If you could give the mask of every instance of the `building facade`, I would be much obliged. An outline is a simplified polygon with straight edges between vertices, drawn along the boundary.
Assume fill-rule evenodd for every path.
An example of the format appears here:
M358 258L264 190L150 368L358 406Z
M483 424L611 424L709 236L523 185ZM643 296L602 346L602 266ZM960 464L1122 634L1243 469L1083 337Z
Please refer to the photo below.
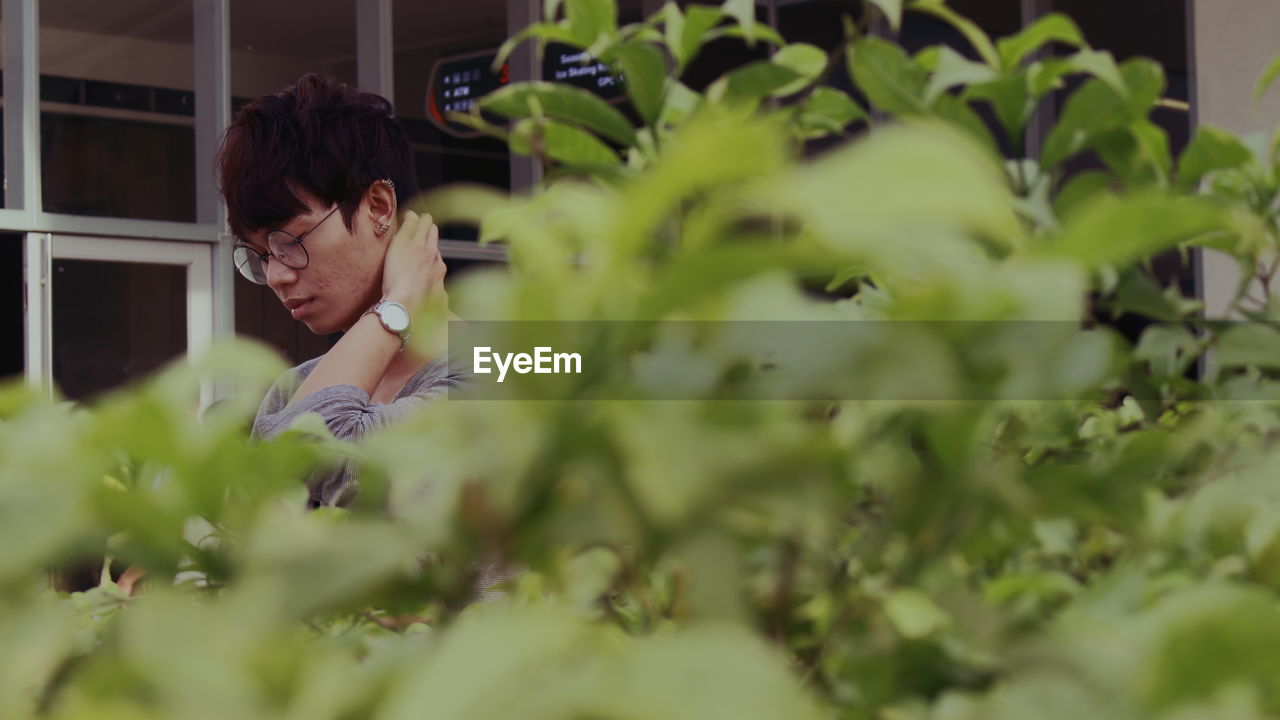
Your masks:
M235 108L248 99L278 90L307 71L323 71L391 98L413 144L421 188L468 180L520 191L537 182L538 165L490 139L459 136L438 121L440 68L449 62L491 52L511 34L541 17L541 0L318 0L305 4L283 0L117 0L2 0L4 205L0 210L0 329L9 339L0 345L0 376L25 375L31 383L55 382L68 398L86 398L146 373L185 351L199 351L220 335L238 333L266 340L295 363L325 351L334 338L316 337L293 321L267 289L244 282L233 269L213 169L214 153ZM1200 120L1243 132L1274 126L1280 99L1254 104L1251 88L1264 65L1280 47L1280 8L1255 0L952 0L950 4L995 35L1008 34L1046 12L1062 11L1075 18L1092 44L1124 58L1143 54L1161 61L1170 83L1157 117L1177 152ZM861 4L845 0L758 0L758 14L789 39L832 49L841 41L839 17ZM1192 263L1162 269L1216 305L1236 282L1228 259L1195 256ZM684 77L694 87L768 50L722 39ZM503 261L502 249L478 246L461 228L444 228L442 247L453 277L476 264ZM909 49L941 42L964 44L943 24L911 16L898 38ZM510 58L510 80L540 78L548 71L527 45ZM659 0L620 0L622 19L637 20L663 6ZM1055 110L1049 102L1027 141L1034 149ZM832 84L849 83L841 69Z

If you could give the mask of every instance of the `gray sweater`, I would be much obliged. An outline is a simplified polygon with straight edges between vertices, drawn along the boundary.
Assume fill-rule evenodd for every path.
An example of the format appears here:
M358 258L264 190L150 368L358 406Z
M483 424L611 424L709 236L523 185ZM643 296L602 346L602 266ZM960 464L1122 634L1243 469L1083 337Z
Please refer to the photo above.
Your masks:
M296 390L322 359L323 355L286 371L269 389L254 419L252 433L254 437L271 438L285 430L303 413L317 413L337 439L355 441L369 431L399 421L424 404L445 394L448 388L458 386L464 378L441 360L429 363L412 376L390 405L371 401L367 391L352 385L335 385L315 391L291 406L285 407ZM336 467L315 472L308 479L309 507L348 505L354 498L357 490L355 467L345 462Z
M296 390L321 360L320 356L288 370L270 387L253 421L252 437L271 438L288 428L297 417L306 413L317 413L337 439L355 441L369 431L394 423L410 414L425 403L444 395L448 388L459 386L466 376L450 369L445 361L431 362L414 374L390 405L371 401L367 392L353 385L336 385L315 391L291 406L285 407ZM309 507L348 505L354 498L358 488L356 469L347 461L338 466L314 472L308 479ZM474 568L473 600L489 600L502 595L491 587L518 574L518 569L506 566L496 557L490 557Z

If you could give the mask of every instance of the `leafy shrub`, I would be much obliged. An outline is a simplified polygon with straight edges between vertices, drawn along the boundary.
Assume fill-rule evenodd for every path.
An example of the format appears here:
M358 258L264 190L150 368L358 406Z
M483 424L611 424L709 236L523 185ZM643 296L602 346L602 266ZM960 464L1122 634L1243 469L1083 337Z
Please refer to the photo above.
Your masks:
M548 84L516 84L485 99L468 121L543 159L551 180L539 194L513 199L476 187L444 188L421 201L441 221L470 221L510 247L510 268L466 276L450 294L464 318L562 323L608 362L536 399L443 402L355 447L335 443L315 421L271 442L247 442L246 422L281 364L259 346L229 345L85 408L50 403L14 384L0 398L0 718L713 717L977 718L1271 716L1279 714L1280 493L1276 488L1274 375L1280 363L1273 304L1244 292L1277 237L1275 146L1203 127L1175 163L1151 113L1165 86L1160 65L1091 49L1070 19L1056 14L997 42L937 0L908 5L956 25L970 49L930 48L914 55L865 31L874 12L899 25L901 3L874 0L836 54L785 41L755 19L752 2L665 8L643 23L618 27L611 0L547 2L545 20L511 41L554 40L587 49L621 71L638 123L586 92ZM1199 302L1155 283L1146 263L1155 252L1199 246L1234 252L1245 270L1235 306L1252 324L1203 318ZM831 345L785 355L782 364L811 362L817 385L788 387L801 400L760 400L753 390L771 375L732 329L743 321L824 322ZM778 45L778 51L695 92L677 78L708 41L725 35ZM304 512L300 478L317 465L356 458L364 471L360 501L350 509ZM147 572L142 594L126 593L107 569L92 591L50 591L47 570L104 556ZM1083 77L1035 158L1022 140L1037 103L1075 74ZM477 566L495 555L526 569L496 600L471 604ZM199 417L192 411L200 379L232 380L238 391ZM842 328L904 328L883 348L842 341ZM1133 343L1097 321L1125 313L1154 320ZM869 106L823 83L842 62ZM852 137L814 160L802 160L804 140L846 134ZM646 384L643 360L675 360L683 370ZM1100 168L1068 177L1063 163L1089 152ZM684 401L636 401L678 381ZM829 280L826 298L802 291L796 278Z

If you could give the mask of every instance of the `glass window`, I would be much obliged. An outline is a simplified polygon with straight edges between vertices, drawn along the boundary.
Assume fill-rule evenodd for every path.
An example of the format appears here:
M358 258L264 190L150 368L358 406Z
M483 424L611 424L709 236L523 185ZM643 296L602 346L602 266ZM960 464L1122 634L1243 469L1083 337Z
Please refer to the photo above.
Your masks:
M183 266L55 258L52 267L52 361L54 382L68 399L85 400L152 371L185 352L187 333L186 270Z
M300 4L291 0L230 0L230 66L233 107L248 100L278 91L307 72L327 73L346 83L356 83L356 0Z
M994 39L1016 33L1022 26L1021 0L951 0L947 5L957 13L972 20ZM901 36L901 44L913 52L930 45L945 44L962 53L976 58L976 54L961 34L944 21L924 13L905 12Z
M0 78L3 78L4 60L4 33L0 31ZM0 172L4 172L7 177L7 172L4 168L5 155L4 154L4 143L0 140ZM7 192L0 192L0 208L4 208L8 205ZM3 127L3 113L6 111L2 103L0 103L0 127ZM0 3L0 29L3 29L3 18L2 3ZM2 81L0 81L0 96L3 95Z
M0 336L6 339L0 343L0 382L22 374L25 366L24 347L24 319L23 236L18 234L0 234Z
M1189 96L1189 60L1186 0L1129 0L1124 3L1101 4L1087 0L1054 0L1053 9L1071 16L1079 25L1085 37L1093 47L1111 51L1119 62L1134 57L1150 57L1163 65L1166 75L1165 101L1155 111L1152 119L1169 134L1170 149L1175 156L1186 146L1190 135Z
M394 3L393 14L395 103L397 115L412 143L420 190L424 191L452 182L473 182L505 189L511 188L509 154L505 143L450 124L445 119L448 111L502 83L501 73L494 74L488 69L494 53L507 37L506 0L483 0L465 3L436 3L403 1ZM475 229L464 227L441 227L442 237L457 240L475 240ZM433 73L437 76L440 87L432 87Z
M50 213L195 222L194 63L191 3L183 2L144 8L130 4L92 2L88 0L45 0L40 3L40 41L41 153L43 208Z
M350 0L300 5L296 2L281 0L232 0L230 6L230 77L233 110L255 98L277 92L308 72L325 73L351 85L357 82L356 49L356 1ZM252 284L237 274L234 279L236 331L271 344L294 365L317 356L329 349L339 336L317 336L292 318L269 288Z
M1151 114L1151 119L1167 133L1171 156L1176 159L1189 142L1191 130L1189 107L1189 59L1186 0L1130 0L1124 3L1101 4L1087 0L1053 0L1053 10L1069 15L1076 21L1086 39L1093 47L1111 51L1119 62L1136 57L1149 57L1163 65L1166 76L1164 98ZM1176 283L1182 293L1189 296L1196 293L1196 278L1194 254L1188 255L1172 250L1156 256L1151 263L1151 276L1162 288ZM1100 167L1102 162L1090 152L1071 159L1067 166L1069 173ZM1131 339L1136 339L1147 323L1129 314L1115 324ZM1066 92L1058 92L1059 107L1065 102ZM1078 86L1078 80L1068 89Z

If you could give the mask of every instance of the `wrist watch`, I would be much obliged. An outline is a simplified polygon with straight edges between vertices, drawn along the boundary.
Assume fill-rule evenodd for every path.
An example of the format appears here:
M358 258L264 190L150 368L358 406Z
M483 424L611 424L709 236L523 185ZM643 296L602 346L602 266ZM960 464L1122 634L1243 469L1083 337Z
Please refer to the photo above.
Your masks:
M373 314L377 315L383 327L388 331L398 335L402 339L401 351L406 347L410 336L409 332L410 316L405 307L399 303L387 301L381 301L374 304L364 315Z

